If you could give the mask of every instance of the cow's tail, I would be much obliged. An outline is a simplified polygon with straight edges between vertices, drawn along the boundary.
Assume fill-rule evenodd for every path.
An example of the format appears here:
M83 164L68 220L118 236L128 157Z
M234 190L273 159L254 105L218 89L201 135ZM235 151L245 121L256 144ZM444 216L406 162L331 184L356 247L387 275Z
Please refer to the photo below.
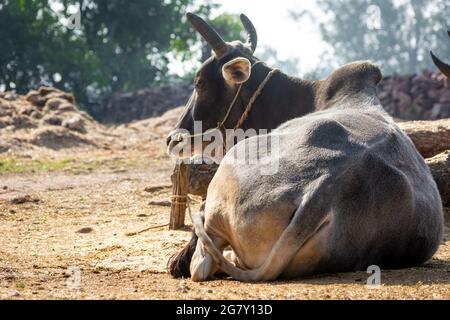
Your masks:
M169 260L167 266L168 271L174 278L189 277L191 276L190 269L190 264L197 244L198 238L197 236L193 231L191 239L187 245L178 253L174 254Z
M329 222L328 208L323 208L319 203L323 203L323 201L318 201L318 195L322 193L328 184L324 176L311 184L310 192L306 192L299 207L296 211L291 221L273 247L263 264L258 268L247 270L243 270L238 268L228 261L218 249L205 231L202 216L199 211L192 216L196 234L202 242L208 252L217 264L219 268L233 278L240 281L264 281L275 280L285 269L294 257L303 244L319 230ZM305 220L307 220L303 223L298 223Z

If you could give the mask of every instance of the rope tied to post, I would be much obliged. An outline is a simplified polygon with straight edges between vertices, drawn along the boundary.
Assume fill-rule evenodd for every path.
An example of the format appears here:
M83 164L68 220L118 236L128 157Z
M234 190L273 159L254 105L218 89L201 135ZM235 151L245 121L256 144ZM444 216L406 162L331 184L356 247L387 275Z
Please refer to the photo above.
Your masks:
M181 182L182 178L181 167L184 164L177 164L174 173L175 174L173 195L170 196L171 206L170 228L176 228L178 224L181 224L181 221L174 221L179 218L176 215L188 209L191 216L190 199L187 194L187 189L183 191L181 189ZM219 131L222 137L224 154L227 152L227 146L226 129L225 124L229 117L234 106L240 95L244 83L241 83L238 87L235 95L228 108L222 121L218 122L216 127L200 133L179 137L180 140L185 139L189 139L205 135L215 130ZM249 116L254 106L257 99L262 93L264 88L269 81L280 70L273 68L268 73L252 95L241 116L232 130L235 130L241 128ZM252 68L261 63L261 61L258 61L252 65ZM184 212L182 215L184 221Z

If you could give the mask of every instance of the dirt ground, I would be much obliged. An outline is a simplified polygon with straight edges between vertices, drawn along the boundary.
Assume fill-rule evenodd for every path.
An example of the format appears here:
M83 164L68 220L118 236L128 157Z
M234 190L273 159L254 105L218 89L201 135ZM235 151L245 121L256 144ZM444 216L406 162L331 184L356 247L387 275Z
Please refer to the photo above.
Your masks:
M180 111L174 110L161 117L111 129L91 126L86 135L101 139L105 145L100 148L88 144L63 149L53 148L53 144L36 146L14 133L29 136L34 132L6 128L0 135L1 139L9 138L9 151L0 154L0 255L0 299L450 299L450 227L446 227L445 239L435 257L423 267L400 270L381 270L381 287L368 289L365 285L369 274L362 272L326 275L292 281L279 281L267 283L248 284L226 279L219 279L202 283L195 283L188 280L172 279L166 272L166 264L170 256L182 248L191 236L190 224L183 230L169 231L167 226L170 209L168 201L171 192L170 177L173 164L165 153L164 136L175 123ZM194 199L193 207L199 206L198 199ZM88 134L92 130L97 136Z
M156 140L149 148L140 150L106 151L71 154L71 167L60 170L0 174L0 233L4 235L0 239L0 298L6 299L243 299L450 299L450 230L447 226L445 241L433 259L423 267L400 270L383 270L381 274L381 288L368 289L365 284L369 274L363 272L327 275L298 280L255 284L247 284L225 279L220 279L203 283L194 283L189 280L172 279L165 271L166 262L170 256L182 247L190 237L189 227L179 231L169 231L166 225L169 218L169 208L166 203L171 191L169 177L172 166L164 151L163 140ZM103 165L93 168L87 164L98 161ZM152 226L156 228L140 233L135 233Z

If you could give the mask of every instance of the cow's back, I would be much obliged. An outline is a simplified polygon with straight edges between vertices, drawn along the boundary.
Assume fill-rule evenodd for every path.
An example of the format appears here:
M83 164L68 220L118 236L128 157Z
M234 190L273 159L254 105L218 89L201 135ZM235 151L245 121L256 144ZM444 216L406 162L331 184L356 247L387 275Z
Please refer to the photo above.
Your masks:
M269 135L278 138L279 146L264 162L264 166L278 165L278 171L273 174L262 174L261 165L230 161L231 152L224 158L228 173L236 183L233 217L230 223L237 221L231 228L243 247L255 245L254 239L269 239L258 243L258 251L270 251L273 242L288 224L295 208L299 205L307 187L316 180L325 175L335 178L335 191L332 199L322 199L330 203L329 210L333 212L335 226L329 236L329 255L325 257L324 271L361 269L373 263L388 267L417 264L426 261L436 250L442 234L442 208L437 188L425 163L410 140L377 105L362 109L337 108L316 113L289 121ZM266 138L259 136L243 141L249 153L257 153L259 144ZM271 236L267 238L267 230L271 230ZM278 228L271 228L276 221ZM250 264L258 265L259 261Z

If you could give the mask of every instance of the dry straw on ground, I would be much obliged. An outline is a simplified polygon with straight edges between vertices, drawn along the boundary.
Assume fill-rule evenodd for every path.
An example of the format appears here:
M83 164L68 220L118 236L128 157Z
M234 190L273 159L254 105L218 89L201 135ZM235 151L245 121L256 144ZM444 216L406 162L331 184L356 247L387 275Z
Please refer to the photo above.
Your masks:
M168 258L183 247L191 235L189 226L179 231L170 231L165 226L169 221L169 207L159 205L155 202L171 196L170 177L173 166L165 151L165 136L175 123L182 109L175 109L160 117L111 128L104 127L75 109L60 113L47 101L41 101L41 96L53 94L45 91L31 97L36 101L31 104L23 97L13 97L3 94L0 98L1 106L8 104L9 115L0 116L0 120L10 124L0 129L1 144L8 149L0 152L0 233L4 235L0 240L0 299L120 298L245 299L251 298L289 299L450 299L450 232L447 226L444 242L435 256L426 266L399 270L383 270L381 276L382 286L378 289L368 289L365 284L369 275L364 272L326 275L296 280L254 284L241 283L226 279L220 279L204 283L194 283L189 280L173 279L165 272ZM56 148L53 143L35 144L35 138L43 134L41 130L51 131L51 136L77 137L75 146ZM74 116L83 117L85 133L45 121L46 117L54 115L61 117L63 122ZM80 287L68 285L72 276L67 270L80 270ZM448 153L429 159L430 166L446 161ZM65 101L59 105L71 104L71 98L58 92L58 98ZM21 111L33 107L26 119L20 118ZM15 123L33 123L27 128L15 127ZM193 209L198 208L200 198L193 197ZM31 115L39 110L43 118L35 119ZM79 143L80 139L89 143Z

